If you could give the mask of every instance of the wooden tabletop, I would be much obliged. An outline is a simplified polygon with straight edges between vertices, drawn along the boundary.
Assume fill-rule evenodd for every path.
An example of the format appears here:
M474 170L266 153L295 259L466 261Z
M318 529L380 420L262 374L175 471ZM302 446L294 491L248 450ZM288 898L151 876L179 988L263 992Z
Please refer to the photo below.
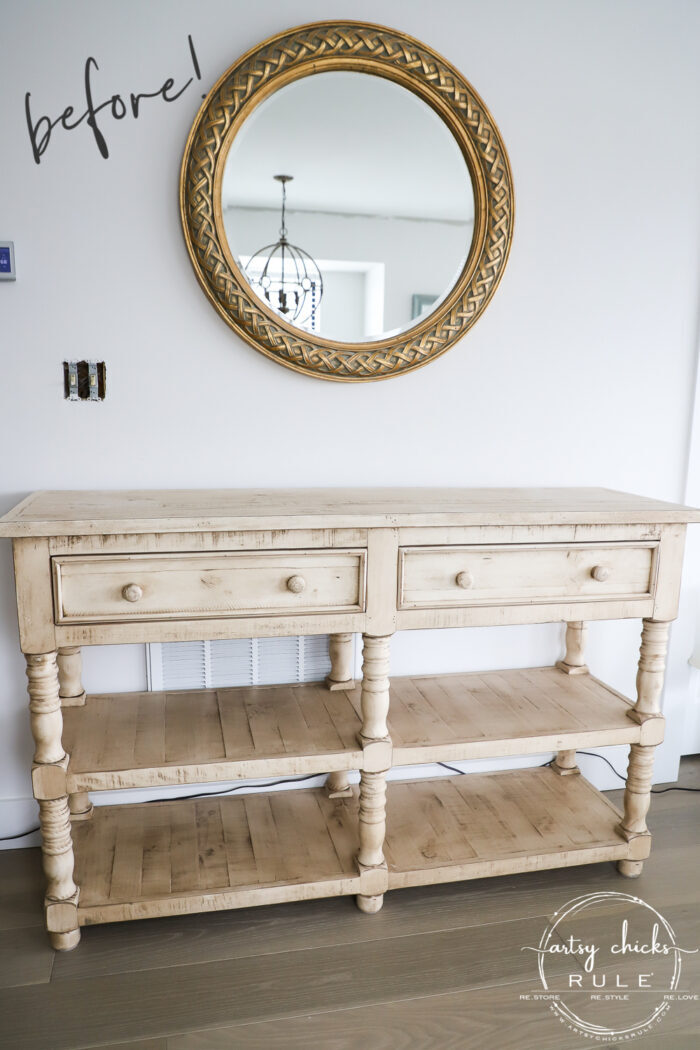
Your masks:
M318 488L314 489L277 489L98 491L35 491L0 520L0 536L13 537L170 532L221 531L256 529L386 527L401 526L595 524L623 523L642 524L700 522L700 510L631 494L599 488Z

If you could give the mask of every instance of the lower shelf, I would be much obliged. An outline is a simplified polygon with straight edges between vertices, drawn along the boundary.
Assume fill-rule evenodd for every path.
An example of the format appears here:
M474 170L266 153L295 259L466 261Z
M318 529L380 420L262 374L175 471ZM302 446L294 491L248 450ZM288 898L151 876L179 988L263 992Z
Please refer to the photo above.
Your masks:
M92 818L72 825L75 854L75 881L80 888L79 921L81 925L251 906L358 893L359 877L354 858L357 851L357 805L355 799L330 800L323 788L185 801L95 807Z
M388 790L388 825L384 852L389 868L389 888L398 888L629 858L630 846L616 830L622 814L581 775L560 777L547 767L408 782L391 783Z
M95 808L92 819L73 825L76 860L76 880L80 888L79 920L82 925L358 893L360 880L356 869L358 797L330 800L322 788L187 801ZM559 777L548 768L533 769L415 781L391 782L388 789L386 853L389 889L626 858L631 848L615 829L621 814L581 776Z

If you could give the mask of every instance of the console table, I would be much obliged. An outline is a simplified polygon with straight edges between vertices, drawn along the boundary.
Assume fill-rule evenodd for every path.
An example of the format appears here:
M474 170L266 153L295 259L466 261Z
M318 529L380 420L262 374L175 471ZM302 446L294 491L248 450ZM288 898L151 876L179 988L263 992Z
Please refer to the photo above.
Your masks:
M625 876L638 876L651 844L646 825L654 749L664 735L660 704L669 623L677 614L685 526L700 514L684 507L602 489L340 489L271 491L38 492L0 519L0 535L13 538L21 647L26 656L34 753L32 781L40 812L46 891L46 925L54 948L69 949L78 944L81 925L355 893L361 910L375 913L389 889L614 859ZM331 673L325 684L87 696L81 682L80 646L330 633ZM555 667L389 679L390 638L396 630L549 622L566 621L566 653ZM586 620L632 618L643 619L636 702L627 699L588 673L584 649ZM89 792L327 772L326 788L94 807ZM392 766L547 752L557 752L551 767L390 783L387 797L386 773ZM631 744L623 813L578 774L576 748L627 743ZM352 680L352 633L364 635L363 677L359 687ZM360 770L359 790L348 785L349 770Z

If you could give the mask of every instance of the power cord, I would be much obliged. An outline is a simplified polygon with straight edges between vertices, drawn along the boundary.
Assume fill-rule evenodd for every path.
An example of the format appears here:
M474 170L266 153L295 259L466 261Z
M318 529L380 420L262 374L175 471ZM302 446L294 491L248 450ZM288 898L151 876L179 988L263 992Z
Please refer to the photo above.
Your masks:
M159 798L147 800L144 804L149 804L167 801L182 801L230 794L250 786L248 783L243 783L222 791L218 790L168 798ZM324 774L315 773L293 778L282 778L264 783L252 785L257 788L264 788L305 781L316 778Z
M461 775L465 775L465 771L458 768L450 765L444 762L439 762L435 764L457 773Z
M240 790L250 785L244 784L239 784L223 791L216 790L208 792L203 792L172 798L159 798L147 800L144 804L148 804L171 801L182 801L230 794ZM283 784L302 782L315 778L322 774L310 774L294 778L282 778L254 786L261 788L273 787ZM577 751L577 754L598 758L605 762L619 779L625 783L627 778L618 772L609 760L596 752ZM695 788L676 785L660 789L651 789L651 794L659 794L674 791L680 791L694 793L700 792L700 788ZM15 840L28 836L40 830L39 825L17 835L0 837L0 842ZM466 775L465 771L444 762L438 762L437 765L460 775ZM542 768L551 766L553 759L542 764Z
M146 800L143 804L148 804L171 801L182 801L230 794L250 785L246 783L234 786L225 790L217 790L167 798L158 798ZM305 781L315 778L322 774L315 773L294 778L283 778L256 785L255 787L264 788L277 786L284 783L293 783ZM38 825L26 831L12 836L0 837L0 842L23 838L40 830L40 826Z
M586 755L590 757L596 757L604 761L618 778L626 784L627 778L618 772L609 760L602 755L593 752L579 751L576 753Z
M602 755L598 753L577 750L575 754L598 758L605 762L617 777L626 784L627 778L618 772L609 760ZM695 788L675 785L660 789L651 789L651 794L656 794L665 793L671 791L681 791L694 793L700 792L700 788ZM443 762L437 764L462 775L466 772ZM545 768L551 766L554 760L550 759L549 761L542 764L541 768Z
M22 838L32 834L40 830L40 828L37 824L37 826L26 831L16 835L10 836L0 837L0 842L13 840Z

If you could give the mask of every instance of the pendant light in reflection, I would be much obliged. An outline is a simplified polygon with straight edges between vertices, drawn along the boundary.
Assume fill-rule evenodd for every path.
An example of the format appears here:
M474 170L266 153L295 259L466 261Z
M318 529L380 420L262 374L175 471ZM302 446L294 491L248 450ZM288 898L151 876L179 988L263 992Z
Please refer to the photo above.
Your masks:
M315 313L323 293L323 281L318 265L308 253L288 240L286 222L286 186L294 177L280 174L273 177L282 186L281 223L278 240L261 248L250 258L245 267L245 273L257 295L286 320L298 326L315 330Z

